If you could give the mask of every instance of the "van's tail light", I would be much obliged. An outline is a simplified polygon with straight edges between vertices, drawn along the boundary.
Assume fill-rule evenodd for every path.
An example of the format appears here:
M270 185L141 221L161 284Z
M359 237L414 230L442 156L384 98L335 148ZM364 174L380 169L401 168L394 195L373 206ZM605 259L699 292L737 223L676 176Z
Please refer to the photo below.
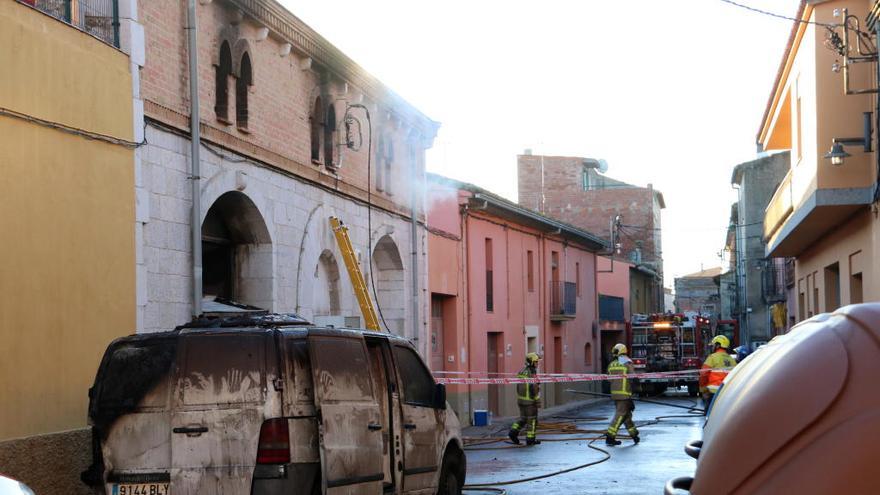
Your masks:
M288 420L285 418L276 418L267 420L262 424L260 432L257 456L257 464L285 464L290 462L290 450Z
M633 359L634 365L637 366L644 366L646 363L646 359L645 359L635 358L637 359Z

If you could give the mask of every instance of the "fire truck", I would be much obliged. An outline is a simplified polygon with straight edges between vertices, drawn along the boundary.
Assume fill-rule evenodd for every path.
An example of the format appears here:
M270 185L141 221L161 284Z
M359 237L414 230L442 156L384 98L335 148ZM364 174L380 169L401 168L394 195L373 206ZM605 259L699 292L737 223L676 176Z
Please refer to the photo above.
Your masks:
M713 326L710 318L696 313L689 312L676 314L669 313L645 315L633 315L633 319L627 328L627 339L636 373L680 371L694 369L700 369L707 352L708 344L713 336ZM633 391L640 395L659 395L668 388L686 386L690 396L697 396L699 389L697 375L668 378L640 379Z

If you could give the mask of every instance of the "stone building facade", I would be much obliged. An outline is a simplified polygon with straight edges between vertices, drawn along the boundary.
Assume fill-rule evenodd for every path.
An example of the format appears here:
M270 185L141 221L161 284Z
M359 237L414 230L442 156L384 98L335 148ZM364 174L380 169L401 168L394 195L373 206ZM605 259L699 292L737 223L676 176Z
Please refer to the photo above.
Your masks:
M349 234L388 330L415 340L423 352L427 302L425 291L427 277L424 193L424 156L439 126L355 64L330 43L273 0L222 0L197 3L197 66L200 130L200 188L203 300L229 300L279 312L295 312L317 323L363 326L360 310L329 223L329 216L338 216L349 228ZM191 227L190 108L186 2L170 0L138 0L138 15L143 34L145 61L139 75L139 95L143 102L146 145L138 149L136 242L137 246L138 331L163 331L192 318L194 302Z
M703 315L718 318L721 308L720 291L719 287L721 275L721 267L715 267L675 278L675 312L680 313L688 311L693 311Z
M663 312L661 219L661 212L665 205L663 195L649 184L644 188L613 179L600 172L598 160L579 157L532 155L528 149L525 154L517 156L518 180L518 203L546 215L569 223L606 239L611 239L612 222L618 214L621 220L617 238L620 253L624 260L653 273L649 289L650 312Z
M784 178L790 167L790 152L786 151L762 157L736 165L732 171L731 182L738 194L738 202L731 219L734 230L736 248L733 256L736 285L736 310L734 316L739 322L742 343L765 342L777 334L786 332L787 316L775 324L771 316L773 311L785 311L788 289L794 284L794 280L786 280L785 259L765 257L767 243L763 236L763 222L766 209L777 187Z

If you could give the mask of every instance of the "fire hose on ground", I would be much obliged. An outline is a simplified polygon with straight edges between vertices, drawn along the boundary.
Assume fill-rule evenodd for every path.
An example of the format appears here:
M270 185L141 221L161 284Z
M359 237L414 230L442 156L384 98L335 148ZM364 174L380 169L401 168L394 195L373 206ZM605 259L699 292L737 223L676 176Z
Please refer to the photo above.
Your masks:
M566 417L554 416L550 418L570 420L571 422L544 422L540 425L538 432L548 434L582 435L573 437L541 439L542 442L573 441L581 440L588 441L587 447L603 454L602 458L568 468L525 478L485 483L468 484L464 485L463 490L469 492L506 494L505 490L499 487L544 479L568 473L606 462L611 458L611 452L593 445L597 441L605 438L605 430L589 429L580 428L572 422L589 422L608 421L606 417L587 416L583 417ZM637 398L633 398L634 401L645 402L670 407L689 410L690 414L668 415L656 416L654 419L636 424L637 428L659 424L663 419L678 418L694 418L703 416L703 409L696 407L696 402L691 406L686 406L664 402ZM497 443L506 442L506 437L466 439L465 450L498 450L516 448L530 448L526 446L511 444L495 447L485 446ZM566 392L588 395L611 397L607 394L570 390ZM622 434L618 438L631 438L627 435Z

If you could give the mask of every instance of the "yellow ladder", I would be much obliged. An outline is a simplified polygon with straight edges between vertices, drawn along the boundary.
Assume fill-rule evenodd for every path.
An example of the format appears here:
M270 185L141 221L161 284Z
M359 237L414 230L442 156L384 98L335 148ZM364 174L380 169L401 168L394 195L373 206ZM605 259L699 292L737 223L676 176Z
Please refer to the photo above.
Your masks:
M330 224L338 244L358 301L360 308L365 320L365 328L369 330L380 331L378 317L372 301L369 295L364 277L359 266L355 253L348 235L348 229L338 217L330 216Z

